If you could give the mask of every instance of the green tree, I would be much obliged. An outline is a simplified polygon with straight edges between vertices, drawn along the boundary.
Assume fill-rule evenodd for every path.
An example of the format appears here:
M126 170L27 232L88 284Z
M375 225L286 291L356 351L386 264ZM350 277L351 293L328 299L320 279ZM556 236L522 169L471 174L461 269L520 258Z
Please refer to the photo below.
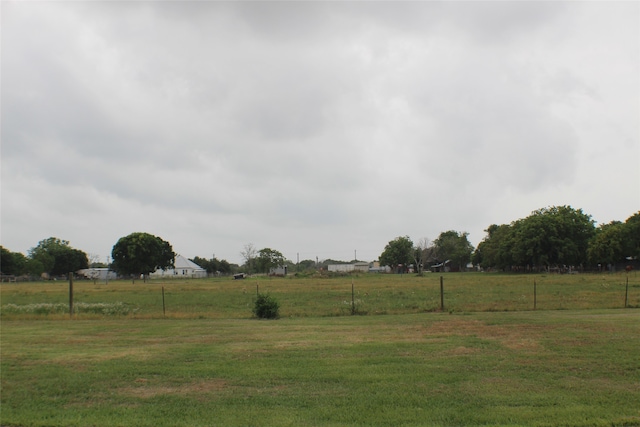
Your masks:
M71 247L68 241L54 237L50 237L39 242L37 246L33 248L29 251L29 257L42 265L44 271L52 276L59 276L82 269L88 268L88 258L85 252Z
M306 259L299 262L297 268L301 271L309 270L313 270L317 269L317 264L315 260L307 259Z
M147 275L159 269L166 269L174 267L175 255L170 244L158 237L147 233L136 232L121 238L113 247L111 256L113 260L112 269L122 275L132 275L133 277L142 275L146 278Z
M625 255L633 258L640 259L640 211L639 211L627 219L624 224L624 247Z
M599 264L604 266L618 262L623 261L626 255L625 246L625 225L617 220L608 224L604 224L597 228L594 236L589 242L587 252L588 259L590 264L595 265Z
M484 231L488 234L479 244L472 256L472 262L476 265L480 265L483 269L494 268L505 269L513 265L511 252L512 234L512 227L506 224L500 225L493 224Z
M27 258L26 264L25 269L26 267L26 273L30 275L31 276L41 277L45 272L45 268L43 264L38 260L30 258Z
M413 242L408 236L400 236L389 242L388 242L379 258L380 264L388 266L394 269L399 269L398 272L402 272L406 270L406 267L413 262L415 253Z
M281 252L270 248L264 248L260 250L259 249L257 258L255 260L255 265L258 272L267 273L273 268L282 267L286 265L287 261Z
M581 209L574 209L569 206L560 206L540 209L534 212L529 216L512 224L513 228L513 240L512 253L515 265L526 266L559 266L563 265L572 266L582 265L587 262L587 251L590 239L595 235L595 226L590 216L583 213Z
M192 261L212 274L219 272L223 274L227 274L231 273L232 268L229 262L225 260L218 260L215 256L211 259L207 259L200 257L196 257L191 260Z
M596 229L595 235L589 242L587 254L589 261L592 265L601 264L601 265L621 263L627 262L629 258L634 259L640 258L640 211L627 219L624 223L617 221L602 225Z
M470 261L473 251L473 247L468 240L468 233L464 232L461 233L456 231L450 230L451 231L442 232L434 242L435 249L438 259L442 261L450 260L453 266L462 271Z
M28 266L28 260L26 256L21 253L12 252L5 248L0 245L0 269L3 274L18 276L22 275L28 272L27 268Z

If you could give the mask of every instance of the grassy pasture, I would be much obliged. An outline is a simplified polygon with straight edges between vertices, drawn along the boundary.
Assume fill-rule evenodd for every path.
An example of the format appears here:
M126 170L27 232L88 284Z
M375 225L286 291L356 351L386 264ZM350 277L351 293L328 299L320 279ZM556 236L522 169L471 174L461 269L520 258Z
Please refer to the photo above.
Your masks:
M125 315L76 314L72 322L67 314L13 313L3 308L0 319L1 404L0 426L327 426L357 425L378 426L457 426L480 425L521 426L640 426L640 312L634 308L623 310L625 275L517 276L458 274L445 276L445 312L439 312L439 276L362 276L354 278L355 300L363 316L350 316L351 278L313 279L194 280L170 283L111 282L106 286L75 282L75 300L87 303L125 303L139 310ZM68 283L36 284L1 284L1 306L68 302ZM279 300L283 318L275 322L250 319L256 285ZM630 275L629 305L640 306L638 282ZM533 278L538 287L538 311L531 311ZM162 285L165 289L167 316L162 315Z
M285 278L258 277L236 281L227 278L213 279L135 281L110 281L108 285L86 281L75 281L74 286L74 301L80 303L122 303L131 308L131 317L142 318L163 317L162 286L165 291L166 318L250 318L257 288L274 296L280 304L282 317L314 317L347 315L351 314L352 282L356 311L360 314L403 314L438 311L440 307L440 274L428 274L423 277L412 275L393 275L363 274L355 277L312 278L299 278L292 276ZM541 310L612 308L624 308L627 274L527 275L513 275L464 273L460 274L444 274L444 301L445 311L457 312L534 310L534 280L536 284L536 309ZM0 285L1 318L40 318L42 315L16 312L6 308L7 304L23 305L44 303L57 304L69 303L69 285L65 281L6 284ZM628 297L627 306L640 308L640 277L634 272L629 275ZM79 312L78 318L100 317L95 314ZM52 317L65 317L61 314Z

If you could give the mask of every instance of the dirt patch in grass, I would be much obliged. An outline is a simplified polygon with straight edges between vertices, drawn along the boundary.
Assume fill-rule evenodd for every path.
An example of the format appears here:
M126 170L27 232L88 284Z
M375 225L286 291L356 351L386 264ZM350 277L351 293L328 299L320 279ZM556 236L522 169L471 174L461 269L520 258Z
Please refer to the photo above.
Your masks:
M228 381L218 378L198 381L194 382L175 386L160 384L153 384L153 381L143 378L137 378L134 383L136 384L120 389L118 392L123 395L145 399L163 395L178 395L182 396L191 395L204 395L219 392L229 388Z
M448 355L455 356L464 356L473 354L477 353L481 350L480 349L461 346L454 348L445 353L445 355L450 356Z

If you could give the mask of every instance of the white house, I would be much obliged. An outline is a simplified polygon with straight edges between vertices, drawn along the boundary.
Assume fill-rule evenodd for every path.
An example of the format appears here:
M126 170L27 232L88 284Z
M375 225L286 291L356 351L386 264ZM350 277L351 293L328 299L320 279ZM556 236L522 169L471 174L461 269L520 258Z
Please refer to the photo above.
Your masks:
M207 278L207 271L182 255L177 254L174 261L174 269L158 270L150 274L150 278Z

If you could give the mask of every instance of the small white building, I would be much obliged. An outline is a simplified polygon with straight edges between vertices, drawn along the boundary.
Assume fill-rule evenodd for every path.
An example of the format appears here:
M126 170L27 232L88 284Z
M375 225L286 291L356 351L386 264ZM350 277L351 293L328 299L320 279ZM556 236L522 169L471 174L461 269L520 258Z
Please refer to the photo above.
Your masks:
M364 272L369 272L369 262L356 262L351 264L331 264L327 266L328 272L351 272L355 271Z
M89 268L87 269L78 270L77 274L86 278L89 279L104 281L108 279L111 280L115 280L117 277L117 272L113 271L108 268Z
M270 269L269 274L269 276L286 276L287 274L287 266L277 266L279 267L274 267Z
M182 255L177 254L174 261L174 269L158 270L149 275L150 278L207 278L207 271Z
M355 266L352 264L329 264L326 269L330 272L351 272L355 270Z

